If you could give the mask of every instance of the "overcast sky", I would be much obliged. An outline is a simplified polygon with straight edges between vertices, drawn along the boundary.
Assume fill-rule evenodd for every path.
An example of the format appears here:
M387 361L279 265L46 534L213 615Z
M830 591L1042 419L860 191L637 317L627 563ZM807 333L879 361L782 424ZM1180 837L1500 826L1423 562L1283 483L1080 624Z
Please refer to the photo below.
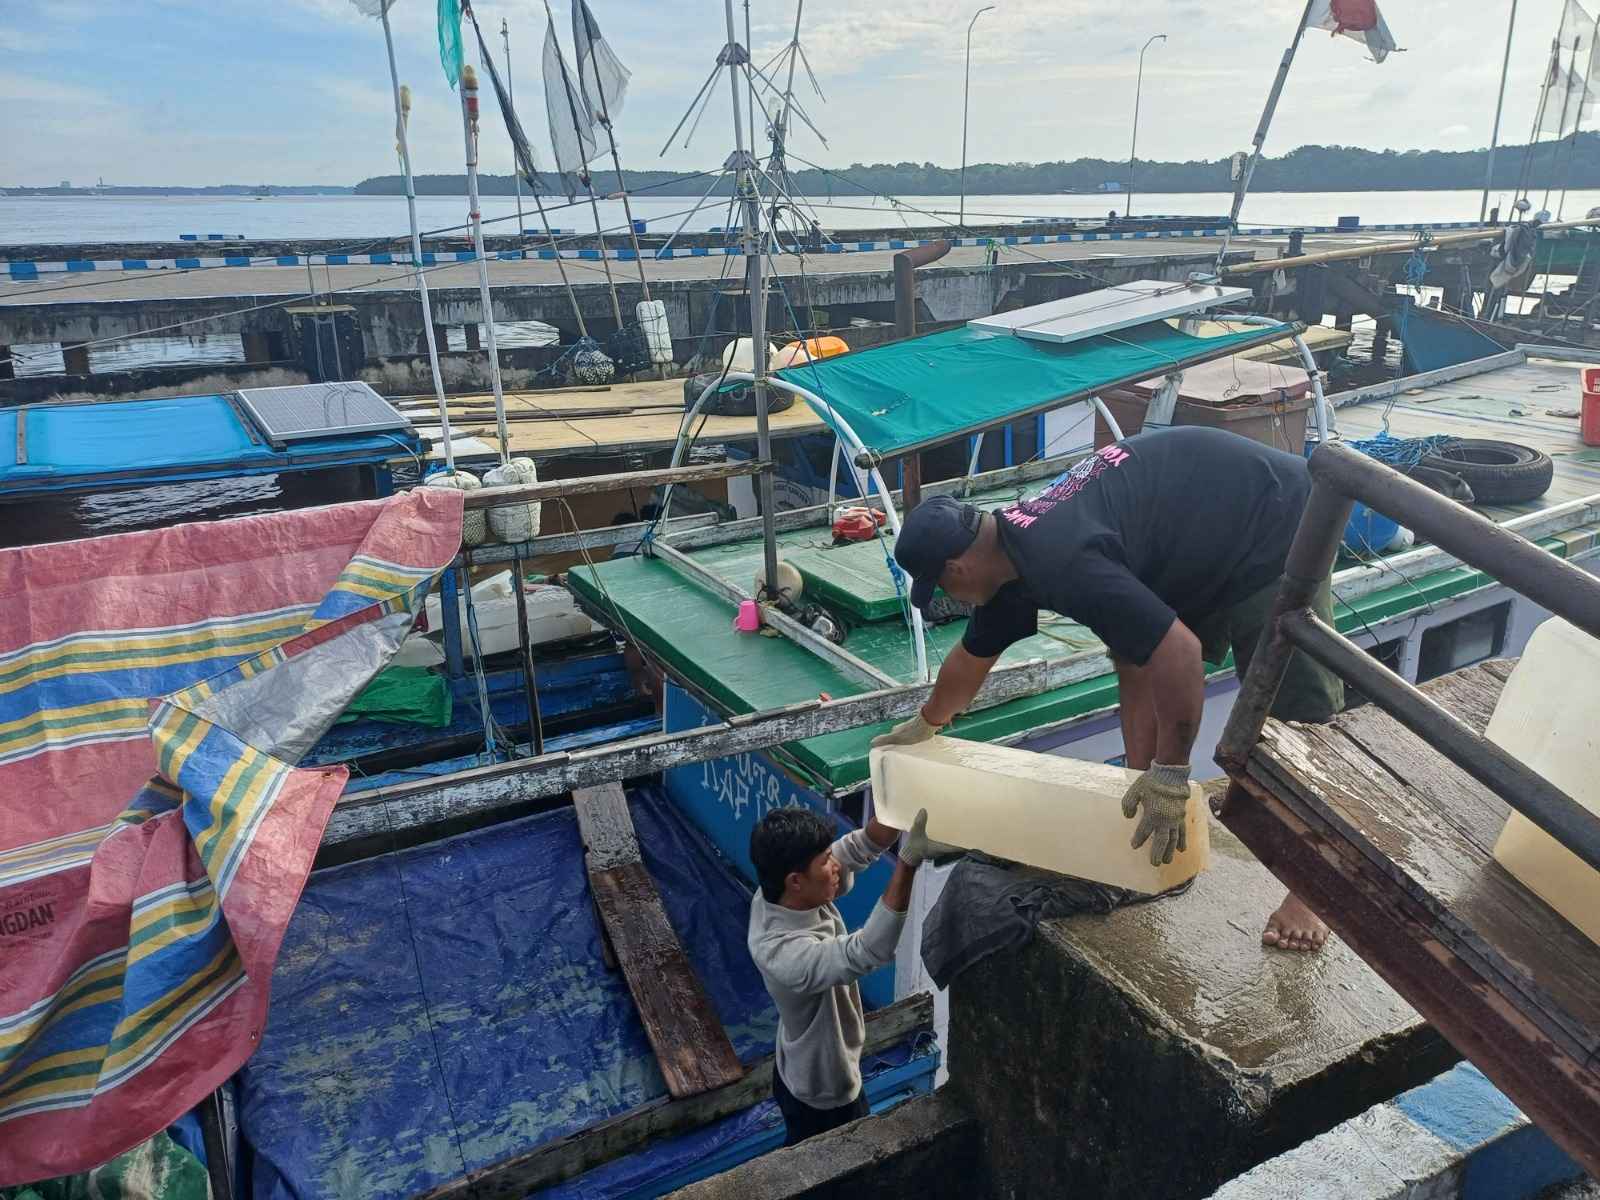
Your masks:
M203 185L216 183L345 184L396 170L382 28L344 0L5 0L0 7L0 186L94 183ZM1043 161L1084 156L1127 157L1138 48L1151 33L1169 34L1146 57L1139 149L1141 159L1215 158L1247 146L1275 69L1301 7L1301 0L1096 0L1000 0L976 24L972 54L970 161ZM1468 149L1488 145L1510 0L1385 0L1382 9L1403 52L1376 66L1356 42L1314 31L1306 36L1268 141L1269 155L1311 142L1386 148ZM960 157L963 40L974 3L939 0L806 0L801 38L828 100L798 93L829 140L826 149L806 132L792 140L797 153L825 165L909 160L955 166ZM657 154L727 40L719 0L590 0L603 31L633 76L618 128L625 167L699 168L719 163L732 145L732 128L725 77L690 147ZM437 62L433 0L395 0L393 12L401 75L415 93L412 146L418 173L462 170L459 106ZM510 21L519 110L546 166L550 162L538 70L544 7L526 0L481 0L477 13L487 33ZM1501 141L1525 142L1561 0L1521 0ZM780 49L791 33L795 0L750 0L757 62ZM504 137L485 137L484 169L510 170ZM552 0L563 43L570 55L569 0Z

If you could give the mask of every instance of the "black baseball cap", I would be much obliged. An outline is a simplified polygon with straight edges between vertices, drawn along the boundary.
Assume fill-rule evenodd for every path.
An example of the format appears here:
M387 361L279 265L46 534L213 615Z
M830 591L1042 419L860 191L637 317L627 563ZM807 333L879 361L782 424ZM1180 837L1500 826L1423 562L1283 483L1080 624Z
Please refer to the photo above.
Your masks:
M982 515L979 509L946 496L936 496L924 501L905 518L895 545L894 556L900 567L912 576L911 603L920 609L925 608L930 601L947 562L962 555L978 536Z

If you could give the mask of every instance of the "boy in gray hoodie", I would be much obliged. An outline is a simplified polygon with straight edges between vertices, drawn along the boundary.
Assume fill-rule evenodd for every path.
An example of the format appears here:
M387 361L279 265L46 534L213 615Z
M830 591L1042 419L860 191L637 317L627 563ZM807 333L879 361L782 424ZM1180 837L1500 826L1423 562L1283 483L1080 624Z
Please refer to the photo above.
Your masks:
M773 1092L786 1121L786 1146L869 1114L859 1068L866 1027L857 979L892 960L908 907L915 870L930 852L925 832L926 812L920 812L900 851L893 876L862 928L850 934L834 902L852 887L855 874L871 865L901 834L876 820L839 838L831 820L809 809L796 807L770 811L751 833L751 856L761 886L751 902L748 948L780 1013Z

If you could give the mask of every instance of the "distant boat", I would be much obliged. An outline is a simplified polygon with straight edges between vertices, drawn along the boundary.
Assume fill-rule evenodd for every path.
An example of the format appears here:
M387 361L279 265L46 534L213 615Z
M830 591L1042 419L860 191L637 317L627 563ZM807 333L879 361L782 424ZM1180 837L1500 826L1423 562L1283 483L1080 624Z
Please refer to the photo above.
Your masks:
M272 194L268 185L260 185L253 194L254 199L260 200L270 198Z

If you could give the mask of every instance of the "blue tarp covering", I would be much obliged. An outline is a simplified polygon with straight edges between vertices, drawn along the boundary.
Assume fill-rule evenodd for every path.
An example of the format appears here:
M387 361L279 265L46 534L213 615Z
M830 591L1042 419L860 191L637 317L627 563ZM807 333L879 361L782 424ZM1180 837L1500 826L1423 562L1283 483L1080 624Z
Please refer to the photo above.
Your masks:
M8 454L0 458L0 494L58 490L72 482L108 484L123 482L154 483L170 480L270 473L293 469L379 462L407 453L418 454L421 444L417 436L401 429L391 433L334 435L292 442L284 451L273 450L250 426L224 395L199 395L173 398L76 404L47 404L0 410L0 445L18 446L17 421L24 421L23 463Z
M254 1150L253 1200L359 1195L379 1200L409 1196L495 1161L661 1097L666 1090L621 975L605 968L573 812L567 809L313 875L289 927L274 975L271 1017L260 1048L240 1075L241 1129ZM657 790L631 792L632 812L646 861L674 925L742 1061L770 1054L777 1017L744 945L749 894ZM656 1193L653 1184L773 1132L778 1120L771 1102L597 1170L564 1187L561 1194L588 1198ZM879 1072L907 1074L904 1051L874 1064ZM911 1068L930 1075L934 1059L923 1057Z

